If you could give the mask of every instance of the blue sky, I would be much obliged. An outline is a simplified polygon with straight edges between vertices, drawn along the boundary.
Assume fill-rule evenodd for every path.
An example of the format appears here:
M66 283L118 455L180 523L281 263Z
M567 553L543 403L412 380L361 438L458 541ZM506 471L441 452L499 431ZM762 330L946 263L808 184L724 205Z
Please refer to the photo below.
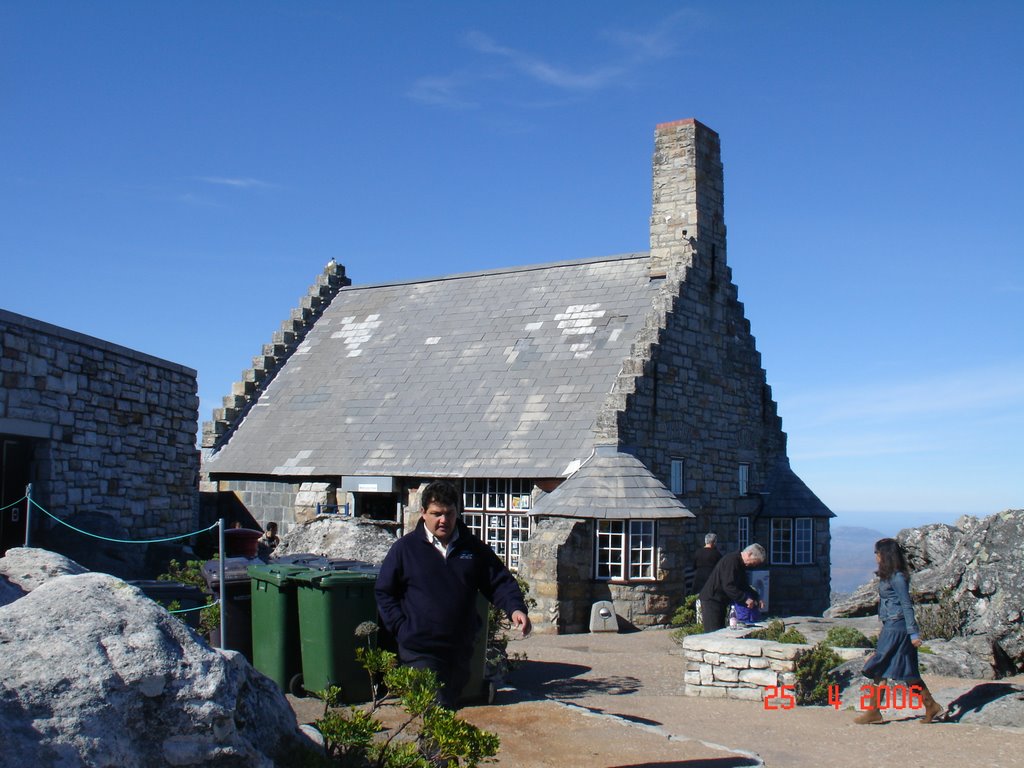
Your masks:
M694 116L720 133L725 166L728 257L783 419L794 468L845 523L882 529L1024 507L1024 272L1021 180L1024 176L1024 5L1008 2L694 2L9 2L0 0L0 255L0 306L198 369L203 421L332 257L360 284L647 250L653 129L657 123Z

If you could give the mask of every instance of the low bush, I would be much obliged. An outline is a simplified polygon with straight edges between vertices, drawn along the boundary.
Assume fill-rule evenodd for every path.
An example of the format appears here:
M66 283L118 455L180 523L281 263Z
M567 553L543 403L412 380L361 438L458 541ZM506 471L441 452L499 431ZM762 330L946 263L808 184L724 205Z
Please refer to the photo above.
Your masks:
M795 693L798 705L821 705L829 703L829 686L838 685L838 679L831 671L843 663L842 658L829 646L823 641L800 655L797 659L795 672L796 676Z
M683 604L677 608L670 621L670 625L674 628L671 639L680 644L686 636L704 633L703 625L696 611L697 595L689 595L684 600Z
M828 632L823 642L824 645L833 648L873 648L877 646L877 638L869 638L854 627L833 626Z
M796 629L787 629L783 621L776 619L770 622L766 627L754 631L744 636L748 639L757 639L789 644L803 644L807 643L806 637Z
M325 702L324 716L314 723L324 738L324 754L307 760L306 764L326 768L439 768L474 767L496 755L500 747L500 737L461 720L455 713L437 705L438 681L432 670L397 667L394 653L375 648L376 626L370 621L356 627L356 635L366 643L366 647L357 649L357 658L366 670L372 683L373 700L366 706L339 707L341 690L335 686L315 694ZM392 724L389 728L376 716L383 707L392 707L399 711L386 719Z

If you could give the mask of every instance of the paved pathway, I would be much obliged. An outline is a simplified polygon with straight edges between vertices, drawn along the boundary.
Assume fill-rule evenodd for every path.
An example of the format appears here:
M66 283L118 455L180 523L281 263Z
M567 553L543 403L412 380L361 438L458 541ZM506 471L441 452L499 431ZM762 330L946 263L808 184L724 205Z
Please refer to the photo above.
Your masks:
M763 765L773 768L862 768L892 764L905 768L921 767L1024 768L1024 729L1000 729L964 724L921 724L916 713L906 711L884 726L856 726L852 721L856 713L817 706L771 711L757 703L682 696L684 660L668 631L651 630L627 634L537 635L510 643L510 652L526 653L528 660L514 672L510 687L500 690L494 705L466 707L459 713L469 721L499 734L503 744L495 765L505 768L731 768ZM925 677L943 704L976 682ZM295 705L301 721L307 722L320 712Z

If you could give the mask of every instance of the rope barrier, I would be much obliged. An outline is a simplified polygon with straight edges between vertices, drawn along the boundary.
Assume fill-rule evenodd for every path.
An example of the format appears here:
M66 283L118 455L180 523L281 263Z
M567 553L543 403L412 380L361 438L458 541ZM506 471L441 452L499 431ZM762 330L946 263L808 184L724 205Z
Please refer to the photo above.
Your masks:
M175 614L178 613L184 613L203 610L209 608L220 605L220 601L218 600L204 605L191 608L177 609L173 610L167 609L169 613Z
M106 537L91 533L76 527L57 517L41 506L36 501L30 499L31 504L55 521L81 534L94 538L114 543L131 544L148 544L159 543L178 540L188 538L192 536L210 531L218 527L219 523L215 523L204 529L176 536L145 540L137 540L121 539Z
M0 507L0 511L3 511L20 503L26 499L26 495L16 501L6 505L2 507Z

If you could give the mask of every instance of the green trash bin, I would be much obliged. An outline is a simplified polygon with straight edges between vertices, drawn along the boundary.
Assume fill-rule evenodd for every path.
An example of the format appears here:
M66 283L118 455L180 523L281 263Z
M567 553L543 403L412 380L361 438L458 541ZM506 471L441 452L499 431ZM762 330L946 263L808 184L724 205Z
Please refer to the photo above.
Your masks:
M485 677L486 667L486 654L489 624L489 612L490 604L482 595L478 595L476 607L480 620L481 628L474 639L470 664L470 674L457 702L460 706L472 704L486 704L493 703L495 692L495 685Z
M291 693L301 671L301 657L296 575L310 571L309 567L271 564L248 566L251 589L253 665L258 670L273 680L282 691Z
M365 642L354 637L356 626L366 621L378 622L374 590L376 575L344 571L307 570L292 577L297 583L302 671L301 688L308 692L322 691L332 685L341 687L343 702L358 703L369 701L372 696L368 674L356 658L354 650Z

